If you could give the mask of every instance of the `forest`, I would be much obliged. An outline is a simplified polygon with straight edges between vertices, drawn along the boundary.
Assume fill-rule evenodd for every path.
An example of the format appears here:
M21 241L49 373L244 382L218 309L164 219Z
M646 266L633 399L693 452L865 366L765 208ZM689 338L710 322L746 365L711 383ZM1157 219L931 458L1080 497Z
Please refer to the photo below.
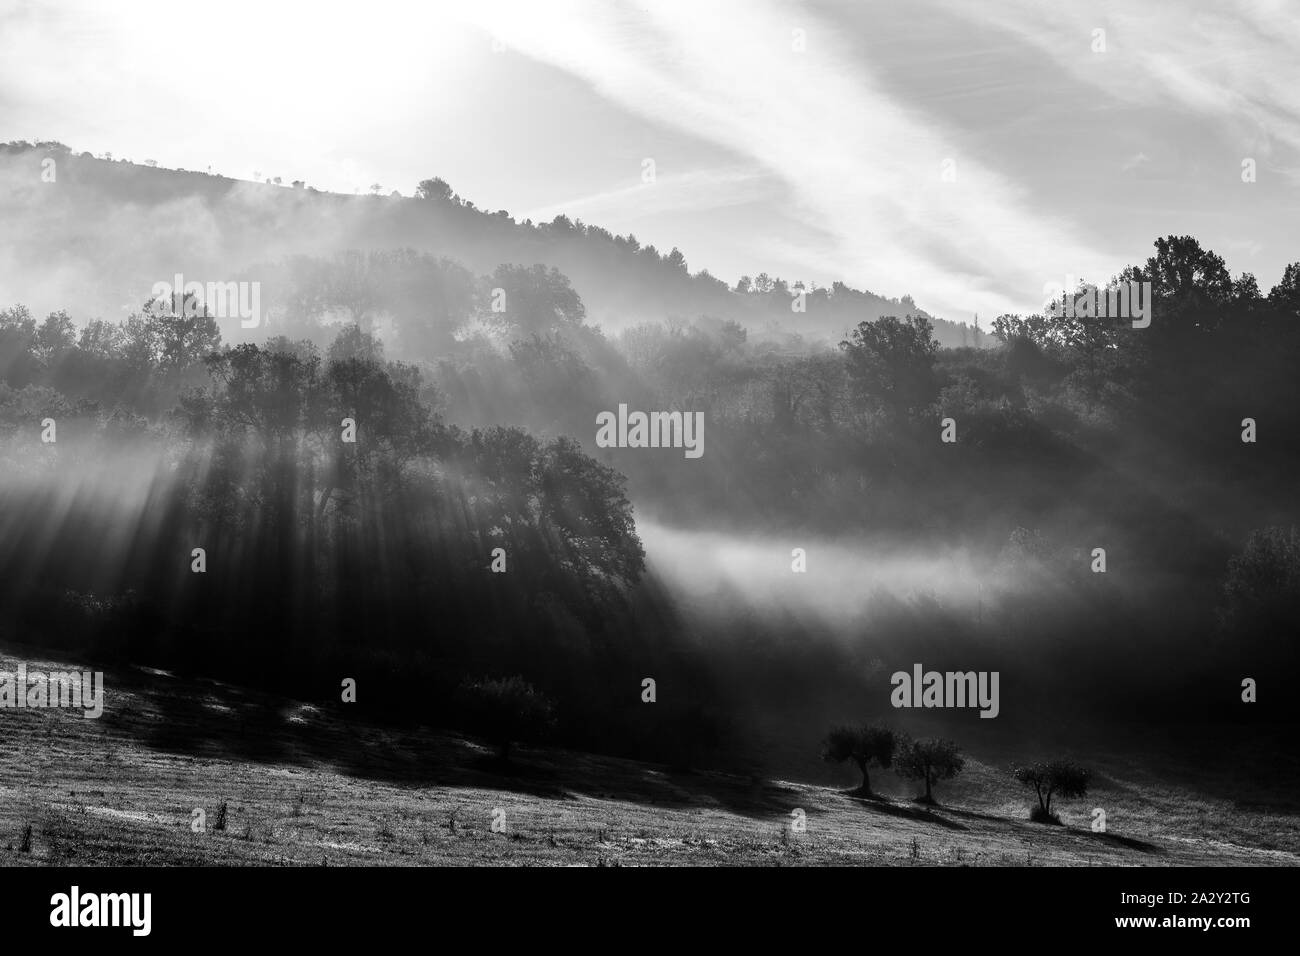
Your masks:
M146 281L126 319L76 318L78 302L40 317L16 302L0 310L0 633L28 644L263 686L308 700L337 702L340 680L354 679L373 718L454 727L475 721L463 688L521 677L555 704L548 738L571 747L706 767L781 762L837 715L890 716L888 673L926 665L1001 672L1001 733L1034 726L1045 715L1195 726L1198 721L1294 720L1297 708L1279 692L1243 717L1239 682L1295 666L1300 607L1300 547L1294 504L1300 449L1294 373L1300 361L1300 262L1266 293L1191 236L1167 236L1109 283L1151 283L1150 326L1063 309L997 317L971 346L941 345L934 318L913 307L878 316L847 286L817 289L768 277L698 284L658 320L593 321L577 284L547 256L483 268L408 246L268 258L226 278L259 282L265 325L253 339L205 304L150 299ZM669 448L599 447L599 417L621 407L700 415L709 438L699 459ZM394 216L436 204L485 218L431 179ZM659 687L652 715L640 695L647 676ZM800 326L843 329L831 339L799 334Z

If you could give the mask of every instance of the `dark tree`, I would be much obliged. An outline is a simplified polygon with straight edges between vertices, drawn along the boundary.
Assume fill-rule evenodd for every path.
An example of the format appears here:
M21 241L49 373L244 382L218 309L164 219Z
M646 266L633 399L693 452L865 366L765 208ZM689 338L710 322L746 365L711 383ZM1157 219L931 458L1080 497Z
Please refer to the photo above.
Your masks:
M644 570L644 551L637 533L631 504L626 496L624 478L620 473L584 454L576 441L566 437L557 437L544 446L540 462L540 526L555 550L561 566L591 586L599 582L634 584Z
M949 779L959 774L965 765L956 742L944 739L930 738L915 741L907 740L901 742L894 758L894 771L904 778L925 780L925 794L917 802L933 803L932 784L939 780Z
M1198 240L1190 236L1169 236L1155 240L1156 254L1148 259L1143 272L1145 278L1153 282L1160 294L1172 297L1199 296L1209 300L1222 302L1228 298L1232 289L1232 281L1222 258L1211 251L1202 248Z
M381 362L383 358L383 344L372 334L361 329L356 323L343 326L327 350L327 357L332 362L336 362L357 359L365 361Z
M0 381L15 388L23 388L38 378L41 365L33 352L37 331L37 323L27 308L20 304L11 308L0 311Z
M1218 615L1225 636L1239 640L1254 637L1262 649L1293 659L1296 654L1294 636L1300 626L1300 533L1293 527L1289 529L1273 526L1252 532L1243 551L1230 559Z
M539 264L532 267L505 264L500 266L486 279L484 319L491 325L506 332L513 338L523 337L533 333L554 333L584 325L586 312L580 298L566 277L556 269ZM503 300L496 291L504 292Z
M513 746L520 743L533 743L545 737L554 724L554 707L551 701L520 676L468 681L461 687L462 712L470 730L486 738L500 748L499 754L501 761L507 761Z
M1013 768L1013 777L1023 785L1035 789L1039 803L1030 816L1035 822L1050 822L1059 823L1059 818L1051 812L1052 797L1075 798L1085 796L1092 772L1067 759L1057 759Z
M443 180L437 177L421 181L418 185L416 191L417 198L425 200L450 200L453 194L451 187Z
M1212 251L1202 248L1198 240L1190 236L1169 236L1155 240L1156 254L1148 258L1143 266L1126 268L1120 275L1120 281L1150 281L1156 301L1155 311L1159 318L1152 320L1157 335L1164 337L1202 336L1229 320L1231 310L1226 307L1232 299L1233 283L1223 259Z
M1285 317L1294 319L1300 316L1300 262L1288 264L1285 268L1281 280L1270 291L1268 297L1269 304L1280 314Z
M839 763L850 761L858 768L862 775L862 783L857 792L863 795L871 795L868 768L872 765L883 768L891 767L896 747L896 736L891 729L875 725L857 726L840 726L832 728L824 738L822 756L824 761Z
M937 394L934 366L938 343L933 337L933 325L925 316L909 316L904 321L892 316L885 316L874 322L862 322L840 346L848 358L850 373L859 391L880 403L898 420L929 404Z
M51 312L47 318L37 330L34 337L35 353L48 365L53 363L76 344L76 328L66 311Z

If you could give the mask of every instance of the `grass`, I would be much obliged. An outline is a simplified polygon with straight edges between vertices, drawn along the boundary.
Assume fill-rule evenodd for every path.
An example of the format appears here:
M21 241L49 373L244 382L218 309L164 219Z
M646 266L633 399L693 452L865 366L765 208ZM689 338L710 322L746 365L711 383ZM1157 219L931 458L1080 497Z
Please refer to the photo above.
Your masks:
M187 681L162 672L128 668L106 674L107 706L100 721L85 720L78 711L0 710L0 863L7 865L708 865L820 865L975 866L1078 865L1300 864L1300 830L1290 794L1243 787L1242 797L1226 795L1222 786L1200 787L1206 769L1131 755L1106 758L1091 796L1060 807L1061 827L1032 824L1025 794L1006 774L1004 754L970 753L964 774L935 791L938 806L916 806L910 790L862 798L835 787L709 772L679 773L657 765L553 749L522 749L503 767L480 742L430 729L394 729L360 723L356 706L318 707L208 681ZM67 663L25 655L31 671L66 669ZM1107 833L1089 829L1093 806L1106 808ZM191 827L198 807L210 822L198 833ZM493 832L494 811L504 811L504 829ZM4 653L0 670L13 670L18 660Z

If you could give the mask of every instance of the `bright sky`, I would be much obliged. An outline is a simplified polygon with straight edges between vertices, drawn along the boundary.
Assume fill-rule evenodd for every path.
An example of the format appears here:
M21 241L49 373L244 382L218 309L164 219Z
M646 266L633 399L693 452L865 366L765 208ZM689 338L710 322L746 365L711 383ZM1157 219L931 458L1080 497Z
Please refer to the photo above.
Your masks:
M729 280L759 272L828 284L836 278L892 297L910 293L924 309L957 320L1037 308L1045 285L1073 276L1102 282L1126 264L1144 260L1156 235L1191 233L1225 257L1232 272L1253 271L1266 292L1300 251L1300 8L1281 0L1039 3L1035 0L813 0L682 0L649 4L574 0L331 3L0 0L0 139L59 140L76 149L250 179L255 171L346 193L381 185L410 195L419 180L439 175L478 207L541 220L563 213L686 255L689 265ZM655 183L641 182L645 159L655 160ZM1245 159L1255 161L1256 182L1241 181Z

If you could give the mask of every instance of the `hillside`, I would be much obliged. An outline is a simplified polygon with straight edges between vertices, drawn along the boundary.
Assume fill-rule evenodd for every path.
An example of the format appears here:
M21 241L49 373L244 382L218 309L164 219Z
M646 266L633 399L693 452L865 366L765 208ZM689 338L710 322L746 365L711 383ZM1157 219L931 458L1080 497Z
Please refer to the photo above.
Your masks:
M117 319L140 307L155 283L180 272L194 279L258 278L275 264L295 255L322 255L344 249L379 250L409 248L454 260L481 276L503 263L544 264L569 276L592 320L610 331L671 316L688 321L704 316L738 322L755 331L794 332L808 340L837 340L858 323L885 315L926 314L908 295L894 300L835 283L833 289L810 290L804 313L791 311L791 296L799 276L766 280L762 263L754 263L755 289L746 295L702 269L692 273L682 252L643 247L634 239L560 216L550 223L516 222L506 210L488 212L453 194L434 199L324 193L307 186L248 182L211 174L98 158L57 144L0 144L0 306L22 302L39 313L66 308L75 320ZM993 343L961 324L935 318L935 335L944 347Z
M1083 803L1068 804L1062 828L1028 823L1024 799L1008 783L999 758L974 754L960 782L940 793L945 806L925 813L900 796L875 804L822 785L672 770L663 766L542 748L522 751L509 770L501 770L488 750L472 740L424 728L395 730L354 720L336 710L143 668L106 672L107 704L99 721L58 710L6 710L0 764L0 860L5 864L266 864L808 865L1296 865L1300 860L1300 830L1288 799L1254 792L1251 804L1227 795L1224 771L1108 756L1088 805L1099 802L1108 808L1109 832L1092 833ZM11 648L0 659L0 670L12 672L22 658L31 670L65 670L73 665ZM190 830L195 807L206 813L206 833ZM806 813L807 832L790 832L795 809ZM504 832L492 832L493 813L504 810ZM214 828L223 802L228 808L226 829ZM30 852L22 852L23 832L31 825Z

